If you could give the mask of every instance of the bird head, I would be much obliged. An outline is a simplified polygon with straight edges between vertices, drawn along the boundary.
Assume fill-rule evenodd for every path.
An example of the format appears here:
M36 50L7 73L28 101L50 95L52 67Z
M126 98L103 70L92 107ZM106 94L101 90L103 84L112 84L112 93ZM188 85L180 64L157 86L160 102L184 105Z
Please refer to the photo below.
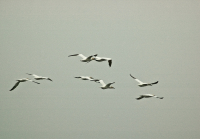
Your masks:
M95 60L94 56L93 58L92 56L91 60Z
M111 89L116 89L114 87L110 86Z

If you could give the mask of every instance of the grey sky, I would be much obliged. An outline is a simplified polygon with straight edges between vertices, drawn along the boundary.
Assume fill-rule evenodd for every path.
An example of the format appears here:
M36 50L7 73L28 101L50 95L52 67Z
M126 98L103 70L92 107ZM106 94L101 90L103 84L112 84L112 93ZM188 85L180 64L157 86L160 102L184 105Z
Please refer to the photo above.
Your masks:
M199 56L200 48L200 2L196 0L150 1L140 0L130 1L126 0L122 1L106 0L96 1L92 0L80 1L58 0L44 1L38 0L32 1L18 0L20 1L0 0L0 59L1 67L0 90L0 138L5 139L13 138L17 139L26 138L45 139L65 138L76 139L120 139L124 138L151 139L159 138L166 139L177 139L200 138L199 128L200 128L199 86L200 78ZM114 59L111 69L106 62L98 63L93 61L87 64L81 62L79 57L68 57L69 54L81 53L87 56L94 54ZM33 78L25 73L33 73L51 78L54 82L46 81L40 81L40 85L34 84L30 82L22 83L13 91L9 91L15 83L16 79L27 77ZM117 82L113 85L116 89L104 90L100 89L100 84L87 81L83 81L73 78L77 76L90 76L101 79L107 82ZM147 82L160 81L156 86L141 88L136 83L129 75L130 73L142 81ZM151 93L165 98L162 100L151 98L138 101L134 98L147 93Z

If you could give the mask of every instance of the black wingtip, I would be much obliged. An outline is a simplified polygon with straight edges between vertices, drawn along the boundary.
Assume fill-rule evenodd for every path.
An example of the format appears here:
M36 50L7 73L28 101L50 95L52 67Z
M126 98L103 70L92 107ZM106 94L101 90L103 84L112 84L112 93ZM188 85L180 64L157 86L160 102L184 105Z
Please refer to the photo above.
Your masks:
M49 78L47 79L53 82L53 80Z
M80 55L78 54L72 54L74 55L69 55L68 57Z
M155 81L157 82L155 82L151 84L156 84L160 81Z
M108 60L108 61L110 68L112 64L112 60Z
M130 73L130 75L133 79L137 79L134 77L133 77Z

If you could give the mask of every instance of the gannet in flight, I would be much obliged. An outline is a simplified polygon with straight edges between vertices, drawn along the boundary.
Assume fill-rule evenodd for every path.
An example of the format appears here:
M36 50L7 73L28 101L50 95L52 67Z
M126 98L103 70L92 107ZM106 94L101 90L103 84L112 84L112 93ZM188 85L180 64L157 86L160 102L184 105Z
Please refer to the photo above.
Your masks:
M82 62L87 62L87 63L93 60L95 60L94 57L98 55L96 54L97 55L92 55L88 57L87 57L82 54L72 54L74 55L70 55L67 57L75 56L79 56L83 59L79 60Z
M158 83L158 81L151 83L144 83L136 78L134 77L130 74L130 76L138 82L139 82L138 86L140 87L151 86Z
M18 82L9 90L11 91L15 89L19 84L20 82L24 82L29 81L39 84L40 84L40 83L33 81L27 78L25 78L16 80Z
M31 75L33 76L35 80L48 80L52 81L50 78L46 77L39 76L34 74L30 74L28 73L26 74Z
M103 80L99 80L99 82L103 85L99 88L106 89L116 89L110 85L116 83L114 82L111 83L105 84Z
M144 95L139 95L141 96L135 99L139 100L143 98L148 98L153 97L161 99L165 98L164 97L160 97L150 94L142 94Z

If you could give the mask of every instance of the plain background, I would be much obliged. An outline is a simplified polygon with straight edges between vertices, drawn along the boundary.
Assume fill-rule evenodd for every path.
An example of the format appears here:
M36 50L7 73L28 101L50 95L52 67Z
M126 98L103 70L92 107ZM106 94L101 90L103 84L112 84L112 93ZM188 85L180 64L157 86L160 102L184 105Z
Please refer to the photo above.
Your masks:
M200 117L199 97L200 83L199 63L200 41L200 2L196 0L171 0L167 1L151 0L122 0L87 0L83 1L77 0L52 0L48 1L34 0L30 1L22 0L0 0L0 77L0 139L7 139L15 138L56 139L64 138L73 139L128 139L132 138L143 139L199 139ZM87 56L94 54L114 59L111 69L106 61L100 63L93 61L87 64L80 62L80 57L68 57L70 54L82 53ZM50 78L54 81L40 81L40 85L29 82L21 83L14 91L9 91L18 79L28 77L34 79L25 73L32 73ZM113 86L117 89L101 90L100 84L88 81L83 81L73 78L77 76L91 76L98 79L103 79L105 83L114 82ZM144 82L160 81L156 86L140 88L137 82L131 78L129 73ZM149 93L164 97L163 101L155 98L136 100L139 95Z

